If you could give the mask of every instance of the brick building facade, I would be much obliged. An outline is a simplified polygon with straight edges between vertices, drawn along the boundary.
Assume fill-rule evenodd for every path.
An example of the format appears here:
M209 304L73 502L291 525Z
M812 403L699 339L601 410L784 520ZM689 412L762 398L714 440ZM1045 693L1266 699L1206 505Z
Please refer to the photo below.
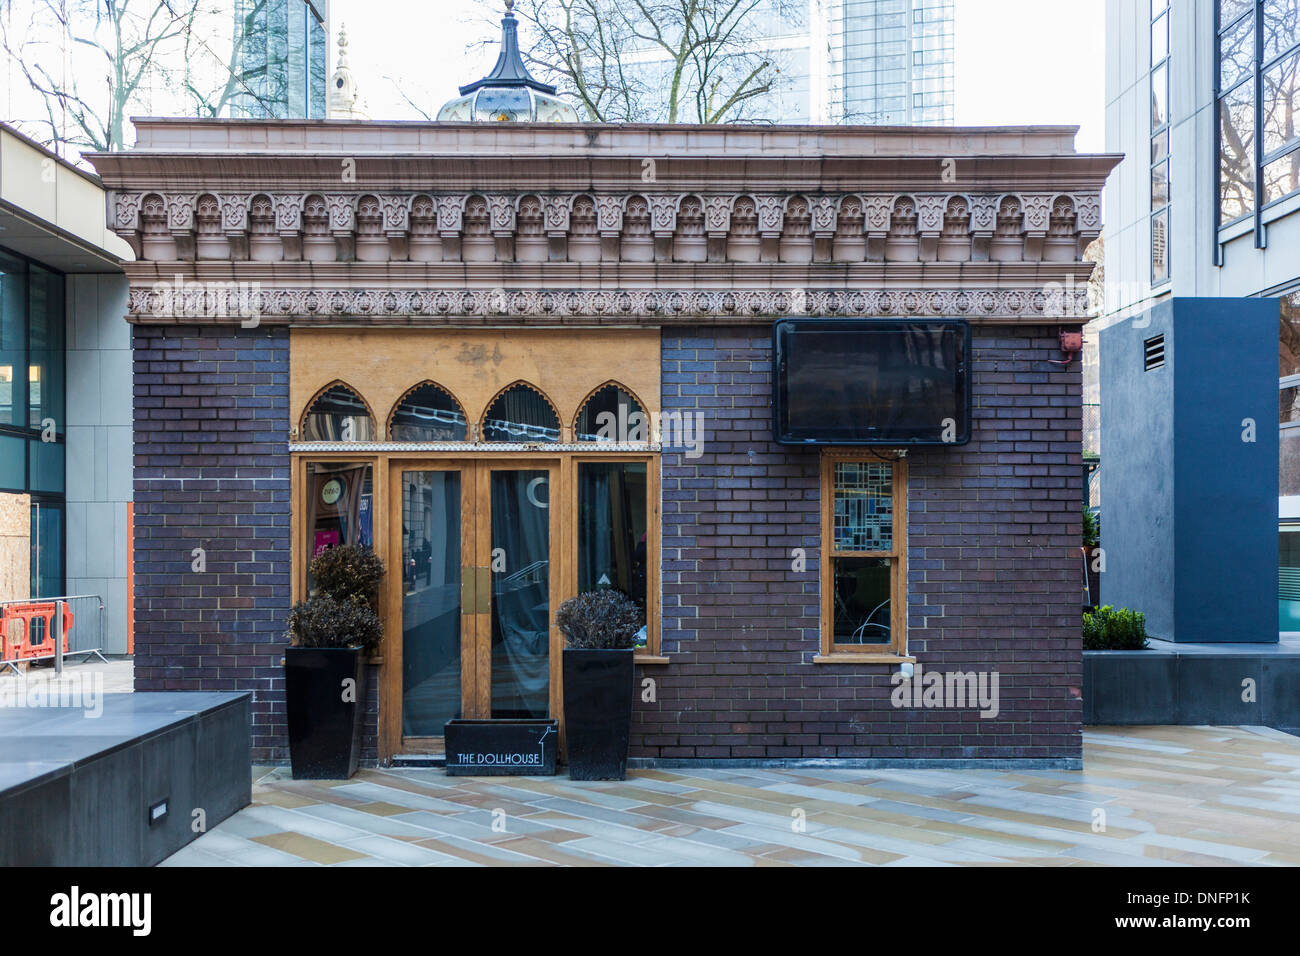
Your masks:
M559 715L557 602L631 566L646 616L631 753L640 760L1016 761L1026 766L1076 766L1080 758L1080 381L1077 363L1063 364L1058 334L1085 321L1086 246L1099 232L1099 191L1115 157L1074 154L1071 129L939 130L659 127L520 124L143 120L134 150L93 157L110 191L110 224L137 253L127 266L135 353L135 607L138 689L252 690L255 760L286 759L282 658L287 608L306 594L312 549L349 539L374 547L390 568L381 606L387 635L369 670L367 760L430 749L437 700L467 716L529 711ZM970 323L971 438L968 444L861 450L780 446L773 438L773 323L791 314ZM893 496L892 553L875 560L897 586L869 615L843 608L825 551L840 462L874 473ZM526 568L492 579L494 608L514 586L533 603L512 623L464 605L461 572L486 569L502 533L511 475L529 497L540 481L551 495ZM890 699L908 667L998 675L997 710ZM650 434L593 442L586 415L606 392L656 418L700 414L697 447ZM627 547L596 569L589 520L618 486ZM863 618L851 648L828 632L844 613ZM879 584L862 570L850 605Z
M818 667L819 455L772 443L770 333L749 328L672 330L663 340L664 405L706 409L711 428L706 452L694 463L675 452L663 457L663 525L664 652L673 662L658 679L657 703L638 704L634 754L661 759L1080 759L1081 653L1079 634L1080 377L1077 365L1065 370L1047 363L1060 353L1055 326L1029 326L974 336L973 440L963 447L914 449L909 452L908 652L932 670L995 670L1001 675L999 716L982 719L976 710L894 708L890 669L875 663ZM806 570L791 569L797 548L807 551Z

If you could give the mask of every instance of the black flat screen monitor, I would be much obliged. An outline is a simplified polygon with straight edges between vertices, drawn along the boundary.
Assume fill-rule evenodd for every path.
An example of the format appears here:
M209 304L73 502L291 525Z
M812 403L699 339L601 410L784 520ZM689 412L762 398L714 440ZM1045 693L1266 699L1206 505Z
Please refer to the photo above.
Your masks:
M789 445L906 445L963 444L970 439L969 324L960 320L920 319L913 320L799 318L778 320L774 325L774 433L777 443Z

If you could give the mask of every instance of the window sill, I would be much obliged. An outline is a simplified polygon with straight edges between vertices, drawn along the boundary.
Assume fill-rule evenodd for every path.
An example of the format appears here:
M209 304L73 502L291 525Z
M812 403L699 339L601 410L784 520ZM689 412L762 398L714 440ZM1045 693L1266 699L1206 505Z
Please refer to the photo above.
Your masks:
M672 662L668 656L644 654L638 654L634 656L634 664L659 665L666 665Z
M1220 227L1217 238L1219 243L1226 243L1241 236L1252 233L1254 226L1252 213L1227 225Z
M878 653L834 653L827 655L819 654L813 657L812 664L890 664L913 663L917 660L914 656L900 655L887 652Z

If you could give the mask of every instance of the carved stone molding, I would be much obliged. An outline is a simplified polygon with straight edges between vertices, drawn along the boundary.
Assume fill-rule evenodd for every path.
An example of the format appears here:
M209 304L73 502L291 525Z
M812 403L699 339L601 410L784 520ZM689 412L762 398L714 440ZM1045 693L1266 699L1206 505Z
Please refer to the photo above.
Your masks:
M1033 232L1045 231L1048 226L1048 221L1052 205L1053 194L1022 194L1021 198L1024 211L1024 221L1026 230Z
M607 234L616 234L622 230L624 205L623 197L615 195L602 194L595 197L598 215L598 227L601 232Z
M733 199L726 196L709 196L704 199L705 224L706 231L713 234L725 236L730 229L730 221Z
M803 289L700 290L694 289L542 289L538 290L462 289L370 289L242 288L239 311L225 307L226 285L192 282L179 291L168 286L131 289L128 316L133 323L184 322L248 325L253 315L261 322L298 322L319 318L367 325L382 319L402 320L403 324L448 324L449 320L501 321L532 325L567 319L598 319L631 324L768 321L793 315L926 316L983 320L1084 318L1087 311L1087 290L1061 286L1024 289L927 289L906 290L856 289L845 290Z
M652 231L662 234L670 234L675 230L677 211L683 196L677 195L647 195L650 208L651 224Z
M305 202L306 196L302 194L291 195L277 194L272 197L275 214L275 223L276 229L282 232L299 230L301 226L301 215Z
M413 196L385 194L379 197L382 209L384 229L388 232L399 231L405 231L408 227L408 216Z
M438 226L439 230L444 232L453 231L457 232L462 228L464 211L469 198L468 194L460 195L441 195L436 198Z
M188 230L193 228L193 217L197 196L193 194L169 194L165 198L167 209L167 225L170 230Z
M759 232L779 234L782 228L786 198L781 196L764 195L756 197Z
M252 198L250 194L220 194L219 198L221 205L221 219L222 227L226 232L244 230L248 228L248 210Z
M534 254L527 242L515 244L516 237L536 235L538 209L542 230L550 239L550 261L662 261L703 256L687 239L702 228L710 241L708 261L809 261L813 262L1043 260L1043 237L1052 239L1051 261L1080 261L1084 247L1100 233L1100 198L1098 192L1032 193L844 193L822 194L675 193L344 193L312 190L327 207L330 232L339 239L338 261L351 261L357 231L386 236L392 243L366 245L365 260L461 261L462 255L508 262ZM162 208L166 228L177 234L192 231L199 195L211 195L220 205L221 230L232 238L230 257L237 258L251 226L252 194L204 190L186 194L151 190L112 192L110 226L139 249L141 259L167 254L185 258L186 245L141 244L142 213ZM303 227L302 214L308 193L258 193L259 208L271 203L274 231L291 243ZM424 212L413 221L414 204L436 211L436 240L426 249L433 223ZM479 233L496 237L496 246L481 247ZM756 233L763 241L762 253L751 248ZM462 244L468 222L472 240ZM596 232L607 242L591 242Z

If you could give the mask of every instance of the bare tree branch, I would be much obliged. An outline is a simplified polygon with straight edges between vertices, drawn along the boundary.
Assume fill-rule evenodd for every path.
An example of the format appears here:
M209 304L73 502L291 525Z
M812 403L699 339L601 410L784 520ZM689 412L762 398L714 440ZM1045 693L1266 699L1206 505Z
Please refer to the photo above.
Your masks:
M533 74L574 99L590 120L604 122L686 121L716 123L758 118L777 119L780 105L775 94L781 55L770 48L760 13L800 25L806 12L798 0L519 0L514 11L520 20L525 60ZM482 0L485 11L499 9L495 0Z

